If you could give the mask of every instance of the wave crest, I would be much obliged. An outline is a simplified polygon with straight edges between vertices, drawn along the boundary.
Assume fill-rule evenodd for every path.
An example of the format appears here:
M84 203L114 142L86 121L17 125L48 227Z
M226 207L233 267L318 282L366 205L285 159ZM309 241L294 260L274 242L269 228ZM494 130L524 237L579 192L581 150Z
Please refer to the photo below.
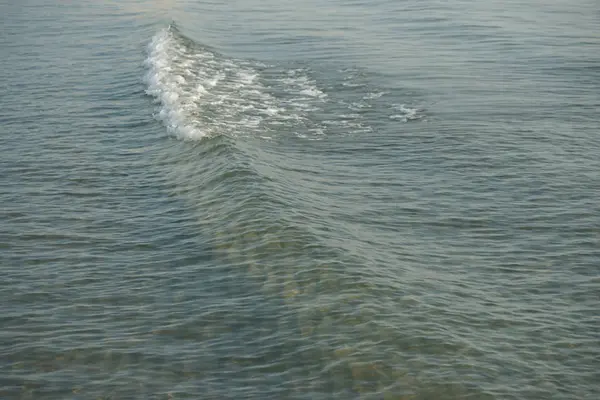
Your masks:
M327 95L317 87L315 82L297 71L292 71L285 78L284 94L274 95L271 88L281 82L270 82L261 75L261 70L268 67L262 64L229 59L195 44L181 35L173 26L156 33L148 47L148 56L145 63L148 70L146 75L147 93L156 99L159 106L155 116L164 123L170 133L184 139L199 139L207 136L251 134L266 135L275 130L281 130L281 125L286 125L292 132L299 132L297 124L306 125L310 119L308 114L315 109L311 104L323 102Z

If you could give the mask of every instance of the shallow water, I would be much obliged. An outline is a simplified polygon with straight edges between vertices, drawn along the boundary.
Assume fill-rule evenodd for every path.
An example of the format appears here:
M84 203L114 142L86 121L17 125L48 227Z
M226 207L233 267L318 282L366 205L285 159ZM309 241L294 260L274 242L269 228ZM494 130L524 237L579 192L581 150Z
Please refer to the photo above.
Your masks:
M600 102L600 15L596 1L549 2L330 1L131 1L61 3L33 0L19 3L0 1L0 127L0 266L0 399L236 399L596 399L600 394L600 274L600 141L598 137Z

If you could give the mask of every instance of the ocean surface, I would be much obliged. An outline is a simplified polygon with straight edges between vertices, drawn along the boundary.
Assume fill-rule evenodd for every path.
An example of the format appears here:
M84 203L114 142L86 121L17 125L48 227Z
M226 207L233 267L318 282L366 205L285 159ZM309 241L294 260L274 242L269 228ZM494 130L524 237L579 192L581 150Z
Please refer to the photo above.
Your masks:
M600 3L596 0L453 0L276 0L121 0L101 1L0 0L0 399L311 399L447 400L452 399L600 399Z

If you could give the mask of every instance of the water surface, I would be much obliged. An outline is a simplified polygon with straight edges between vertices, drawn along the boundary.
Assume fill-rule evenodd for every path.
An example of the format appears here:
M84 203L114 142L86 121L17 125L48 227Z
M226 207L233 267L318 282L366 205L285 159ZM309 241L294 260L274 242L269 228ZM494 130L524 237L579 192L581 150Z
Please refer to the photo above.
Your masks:
M596 1L548 2L330 1L121 1L68 3L34 0L19 3L0 1L0 127L0 266L0 397L8 399L167 399L596 399L600 394L599 308L600 304L600 141L598 137L600 102L600 15Z

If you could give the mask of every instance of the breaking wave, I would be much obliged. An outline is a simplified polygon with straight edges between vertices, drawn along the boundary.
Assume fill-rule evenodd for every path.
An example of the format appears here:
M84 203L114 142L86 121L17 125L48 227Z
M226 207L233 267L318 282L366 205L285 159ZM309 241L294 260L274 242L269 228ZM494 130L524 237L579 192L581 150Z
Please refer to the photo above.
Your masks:
M147 93L155 97L159 105L155 116L165 124L169 132L183 139L198 139L209 136L220 135L268 134L282 124L290 125L306 123L309 119L307 114L315 109L314 103L324 102L327 95L316 86L315 82L299 70L290 70L277 82L270 81L261 75L261 71L269 67L261 63L229 59L209 49L197 45L182 35L173 25L155 35L148 47L148 56L145 63L148 69L145 80L148 86ZM272 87L279 82L285 95L274 95Z
M251 135L270 139L284 132L300 137L317 139L328 133L368 133L374 131L362 114L372 112L387 113L387 117L405 122L421 119L423 115L420 109L388 105L385 96L390 93L380 88L369 87L351 71L341 71L343 82L339 88L346 98L337 100L319 85L307 68L283 68L254 61L228 58L183 36L174 24L156 33L148 46L148 54L145 64L147 68L145 79L148 94L154 97L158 104L155 117L164 123L170 133L182 139L198 139L220 135L233 137ZM356 101L346 101L354 96Z

